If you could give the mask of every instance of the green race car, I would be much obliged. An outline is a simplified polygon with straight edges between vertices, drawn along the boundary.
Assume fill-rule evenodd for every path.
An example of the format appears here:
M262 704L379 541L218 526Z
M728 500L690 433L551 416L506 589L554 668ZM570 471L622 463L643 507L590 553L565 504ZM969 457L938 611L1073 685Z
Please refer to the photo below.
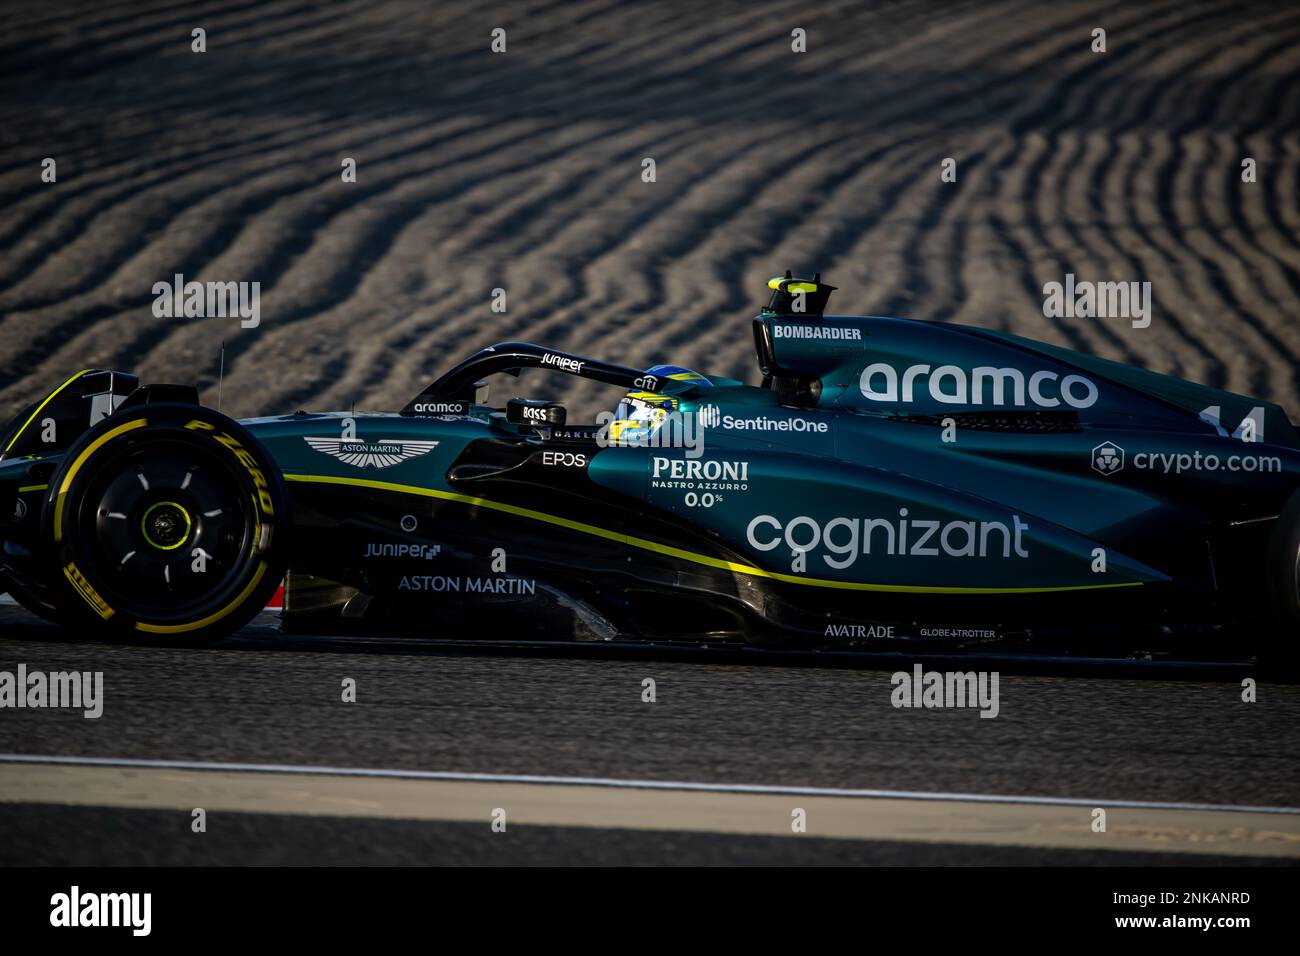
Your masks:
M1051 643L1084 653L1117 643L1134 648L1211 639L1289 652L1300 632L1300 435L1279 406L1000 333L942 323L822 314L833 286L787 275L772 281L771 302L752 323L762 384L751 385L674 366L633 369L521 342L487 347L450 370L399 411L300 413L236 422L199 404L193 387L145 384L123 372L81 371L13 420L0 439L1 585L29 610L63 623L158 642L207 642L240 629L285 581L285 628L498 640L664 641L810 649ZM578 424L556 403L524 397L488 406L486 378L528 368L610 385L609 411Z

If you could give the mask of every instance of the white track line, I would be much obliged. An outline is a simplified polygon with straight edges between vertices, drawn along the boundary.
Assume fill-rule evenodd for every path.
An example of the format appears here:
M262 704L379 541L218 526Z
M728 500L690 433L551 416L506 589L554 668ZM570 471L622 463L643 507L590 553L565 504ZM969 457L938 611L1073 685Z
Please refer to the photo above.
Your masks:
M1265 806L982 794L713 783L586 777L338 767L274 764L12 754L0 754L0 763L11 763L132 768L344 776L421 780L575 786L743 794L762 794L1012 804L1280 814L1300 815L1300 807Z

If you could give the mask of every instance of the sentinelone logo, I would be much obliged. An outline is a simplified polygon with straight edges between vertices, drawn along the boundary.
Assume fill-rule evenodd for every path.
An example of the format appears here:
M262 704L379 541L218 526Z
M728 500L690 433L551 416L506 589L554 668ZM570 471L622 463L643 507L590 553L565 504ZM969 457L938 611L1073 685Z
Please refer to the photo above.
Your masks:
M700 424L706 427L745 431L767 431L826 434L829 430L829 425L825 422L800 417L780 418L756 417L742 418L722 413L718 405L706 404L699 409Z
M1186 471L1204 471L1213 472L1221 470L1244 473L1280 473L1283 467L1278 456L1232 455L1223 458L1214 454L1204 454L1199 451L1184 453L1138 452L1130 456L1117 444L1110 442L1096 446L1092 451L1091 460L1093 469L1106 476L1116 474L1124 468L1127 460L1135 470L1158 471L1164 474L1180 474Z
M0 671L0 708L32 709L51 708L83 709L83 718L98 719L103 712L103 672L45 672L37 670L28 671L26 664L19 664L16 672Z
M51 898L50 925L56 927L131 927L135 936L148 936L151 931L151 893L82 893L78 885L73 885L68 893L56 893Z

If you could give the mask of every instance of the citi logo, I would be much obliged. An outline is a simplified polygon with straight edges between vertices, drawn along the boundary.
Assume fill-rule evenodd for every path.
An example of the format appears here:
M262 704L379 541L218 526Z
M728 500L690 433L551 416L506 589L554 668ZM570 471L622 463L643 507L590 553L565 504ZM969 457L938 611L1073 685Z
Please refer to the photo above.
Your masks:
M1125 453L1123 449L1113 443L1105 443L1094 448L1092 452L1092 468L1103 475L1110 475L1118 472L1124 467L1125 459Z
M1027 403L1041 408L1056 408L1064 404L1076 409L1086 409L1095 404L1099 395L1096 384L1082 375L1069 374L1062 377L1056 372L1040 369L1027 376L1017 368L977 367L969 371L954 365L946 365L935 368L927 364L911 365L900 374L891 364L881 362L868 365L860 375L860 390L866 399L877 402L912 403L918 388L923 389L934 402L955 405L984 405L1025 407Z

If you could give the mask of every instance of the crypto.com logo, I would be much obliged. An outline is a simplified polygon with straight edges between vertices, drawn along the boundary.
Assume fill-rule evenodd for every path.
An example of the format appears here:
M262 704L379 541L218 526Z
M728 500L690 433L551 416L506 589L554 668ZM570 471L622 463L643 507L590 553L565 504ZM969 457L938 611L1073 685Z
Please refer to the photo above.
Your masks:
M1118 472L1124 467L1125 453L1123 449L1114 443L1105 443L1094 448L1092 452L1092 468L1104 475L1110 475Z

